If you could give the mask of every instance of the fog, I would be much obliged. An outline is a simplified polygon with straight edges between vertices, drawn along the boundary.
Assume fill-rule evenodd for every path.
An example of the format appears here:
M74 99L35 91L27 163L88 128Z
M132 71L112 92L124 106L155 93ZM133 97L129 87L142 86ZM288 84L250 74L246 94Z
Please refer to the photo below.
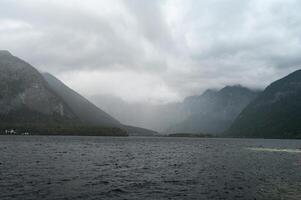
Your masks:
M240 84L253 88L263 88L276 79L291 72L300 67L301 58L299 53L301 49L300 37L301 9L301 1L293 0L284 1L276 0L226 0L222 1L210 0L201 1L193 0L169 0L161 1L131 0L119 1L89 0L85 1L75 0L60 1L56 0L1 0L0 5L0 46L34 65L40 70L52 73L78 92L89 98L101 95L112 95L131 103L163 104L182 101L185 97L200 94L208 88L221 88L227 85Z

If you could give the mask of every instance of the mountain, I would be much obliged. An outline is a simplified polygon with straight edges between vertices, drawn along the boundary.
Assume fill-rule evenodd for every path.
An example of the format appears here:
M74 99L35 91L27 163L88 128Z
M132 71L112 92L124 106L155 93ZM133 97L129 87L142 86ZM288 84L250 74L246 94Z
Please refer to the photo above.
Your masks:
M148 129L132 126L122 124L117 120L96 106L88 100L82 96L71 89L58 79L52 75L48 73L43 73L42 75L48 83L52 91L56 93L60 98L62 98L80 120L85 124L93 126L99 126L118 127L127 131L131 135L150 136L157 135L157 132ZM130 113L129 110L125 115Z
M30 65L22 60L12 55L7 51L0 51L0 110L1 122L29 122L54 121L58 118L73 121L77 119L77 118L65 102L58 96L54 92L50 90L48 85L38 71Z
M243 110L231 126L226 132L227 135L238 137L251 137L274 138L301 138L301 70L298 70L281 79L274 82L270 85L255 99Z
M68 132L68 134L105 135L125 135L126 132L121 130L122 125L116 120L111 117L70 89L66 87L60 91L55 89L55 81L51 81L48 74L47 82L39 71L24 61L14 56L7 51L0 51L0 131L10 128L18 129L20 131L30 131L40 134L56 134L54 133L64 134Z
M258 92L241 86L228 86L220 90L206 90L202 95L190 96L186 98L183 102L172 103L161 105L156 105L148 103L132 103L126 102L119 98L105 95L91 97L91 99L94 103L119 120L124 124L130 124L136 126L144 127L164 133L175 133L182 132L197 133L201 132L218 134L227 129L246 105L257 96Z
M42 75L49 85L52 91L56 94L62 99L63 99L73 112L83 123L94 126L101 126L118 127L122 127L122 124L118 121L105 112L100 109L82 96L77 93L73 90L71 89L55 77L52 75L48 73L43 73Z
M254 91L239 85L234 86L227 86L218 91L214 90L209 90L205 91L202 95L189 97L185 99L182 106L189 110L191 114L188 118L181 122L170 127L166 132L177 133L202 133L219 134L228 128L241 111L258 95L258 91Z

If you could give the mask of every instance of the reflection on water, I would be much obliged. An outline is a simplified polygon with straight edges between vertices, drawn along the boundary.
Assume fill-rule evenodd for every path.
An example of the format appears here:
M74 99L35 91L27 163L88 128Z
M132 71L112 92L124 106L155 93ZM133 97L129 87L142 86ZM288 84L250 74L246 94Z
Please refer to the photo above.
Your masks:
M16 136L0 136L0 200L60 199L79 199L140 199L148 200L157 199L168 199L189 200L196 199L257 200L276 199L301 200L301 165L295 163L300 163L301 157L300 153L286 153L292 151L297 152L301 145L301 141L295 140L227 139L177 138L142 138L137 137L119 138L102 137ZM270 153L271 150L277 150L277 153Z

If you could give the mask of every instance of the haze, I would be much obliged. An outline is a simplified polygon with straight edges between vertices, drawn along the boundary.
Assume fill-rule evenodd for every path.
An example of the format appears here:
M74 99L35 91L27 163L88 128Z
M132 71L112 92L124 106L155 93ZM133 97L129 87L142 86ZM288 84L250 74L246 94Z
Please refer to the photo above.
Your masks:
M242 0L207 1L189 0L154 0L150 1L142 0L107 1L91 0L82 1L78 0L51 1L43 0L0 0L0 43L1 49L6 49L31 63L40 70L49 72L60 78L69 86L90 99L100 95L111 95L129 102L143 102L159 104L181 101L187 96L199 94L209 88L220 88L226 85L240 84L252 88L263 88L274 80L299 68L301 59L300 55L301 47L300 38L301 12L301 2L296 0L281 1L277 0L256 0L252 1Z

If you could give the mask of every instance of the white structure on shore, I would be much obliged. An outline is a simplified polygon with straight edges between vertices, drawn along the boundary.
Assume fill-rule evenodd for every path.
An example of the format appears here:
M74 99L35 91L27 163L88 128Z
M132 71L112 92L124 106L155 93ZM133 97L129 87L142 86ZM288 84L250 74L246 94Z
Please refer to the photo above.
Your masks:
M9 135L13 135L17 133L16 132L14 129L9 129L11 130L5 130L5 134Z

